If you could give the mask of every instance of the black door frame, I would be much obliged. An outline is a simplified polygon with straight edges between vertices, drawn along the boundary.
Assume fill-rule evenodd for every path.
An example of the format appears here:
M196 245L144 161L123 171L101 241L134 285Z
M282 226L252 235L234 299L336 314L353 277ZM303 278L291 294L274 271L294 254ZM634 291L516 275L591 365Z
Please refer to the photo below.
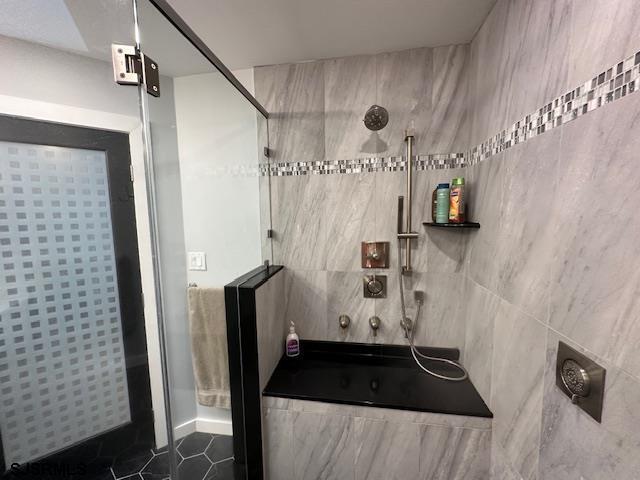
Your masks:
M102 442L121 442L131 429L147 429L145 434L155 446L151 394L139 255L131 167L130 142L127 133L27 119L11 116L0 115L0 141L91 150L104 152L106 157L113 236L125 358L131 415L131 423L92 438ZM66 453L75 445L48 457L63 461ZM6 469L0 438L0 476ZM138 330L135 335L126 335L131 330Z

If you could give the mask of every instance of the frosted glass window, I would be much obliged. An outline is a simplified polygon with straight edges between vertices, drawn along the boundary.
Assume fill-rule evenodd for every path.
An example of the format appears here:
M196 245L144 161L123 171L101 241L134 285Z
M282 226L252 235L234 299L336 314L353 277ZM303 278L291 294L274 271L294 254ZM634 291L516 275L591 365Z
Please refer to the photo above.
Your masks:
M0 142L0 260L2 264L0 284L0 425L6 465L34 460L129 422L130 415L112 228L105 153L96 151Z

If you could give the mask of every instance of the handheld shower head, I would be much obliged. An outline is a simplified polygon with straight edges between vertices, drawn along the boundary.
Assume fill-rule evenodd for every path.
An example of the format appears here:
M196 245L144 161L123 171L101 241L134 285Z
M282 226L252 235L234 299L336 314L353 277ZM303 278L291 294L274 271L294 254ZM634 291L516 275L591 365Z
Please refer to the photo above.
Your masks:
M376 105L374 105L369 108L365 114L363 121L365 125L369 130L376 131L383 129L387 124L389 119L389 115L387 110L383 107Z
M424 291L416 290L414 292L414 300L417 305L423 305L424 303Z

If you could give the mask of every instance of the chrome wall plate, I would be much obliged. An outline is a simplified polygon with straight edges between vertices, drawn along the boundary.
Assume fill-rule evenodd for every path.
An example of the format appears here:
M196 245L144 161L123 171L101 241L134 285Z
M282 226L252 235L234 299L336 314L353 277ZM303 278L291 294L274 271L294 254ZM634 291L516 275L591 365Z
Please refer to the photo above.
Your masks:
M363 292L365 298L386 298L387 284L387 279L386 275L367 275L363 277Z
M389 242L361 242L361 264L362 268L370 269L377 268L389 268L389 256L390 246Z
M556 385L570 398L572 402L583 410L598 422L601 422L606 370L585 355L563 342L559 342L556 365Z

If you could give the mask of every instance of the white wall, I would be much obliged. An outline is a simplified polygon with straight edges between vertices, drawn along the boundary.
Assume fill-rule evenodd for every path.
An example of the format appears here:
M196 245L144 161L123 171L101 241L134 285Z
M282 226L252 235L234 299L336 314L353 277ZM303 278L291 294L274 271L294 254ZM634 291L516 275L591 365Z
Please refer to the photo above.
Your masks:
M188 281L203 286L223 286L261 263L259 187L255 169L258 159L256 111L218 72L174 78L180 171L182 180L182 214L184 222L184 242L187 251L205 252L207 259L207 271L188 271ZM197 419L202 422L231 423L230 410L197 405ZM253 70L235 72L249 90L253 90Z
M43 101L55 104L65 105L105 112L109 112L139 118L138 94L135 88L124 88L115 84L111 67L109 63L6 37L0 35L0 58L2 62L2 75L0 75L0 94Z
M182 200L186 251L201 251L207 254L208 267L206 271L188 271L189 281L206 286L222 286L261 263L258 177L255 170L258 160L256 111L218 72L175 78L176 113L183 196Z

